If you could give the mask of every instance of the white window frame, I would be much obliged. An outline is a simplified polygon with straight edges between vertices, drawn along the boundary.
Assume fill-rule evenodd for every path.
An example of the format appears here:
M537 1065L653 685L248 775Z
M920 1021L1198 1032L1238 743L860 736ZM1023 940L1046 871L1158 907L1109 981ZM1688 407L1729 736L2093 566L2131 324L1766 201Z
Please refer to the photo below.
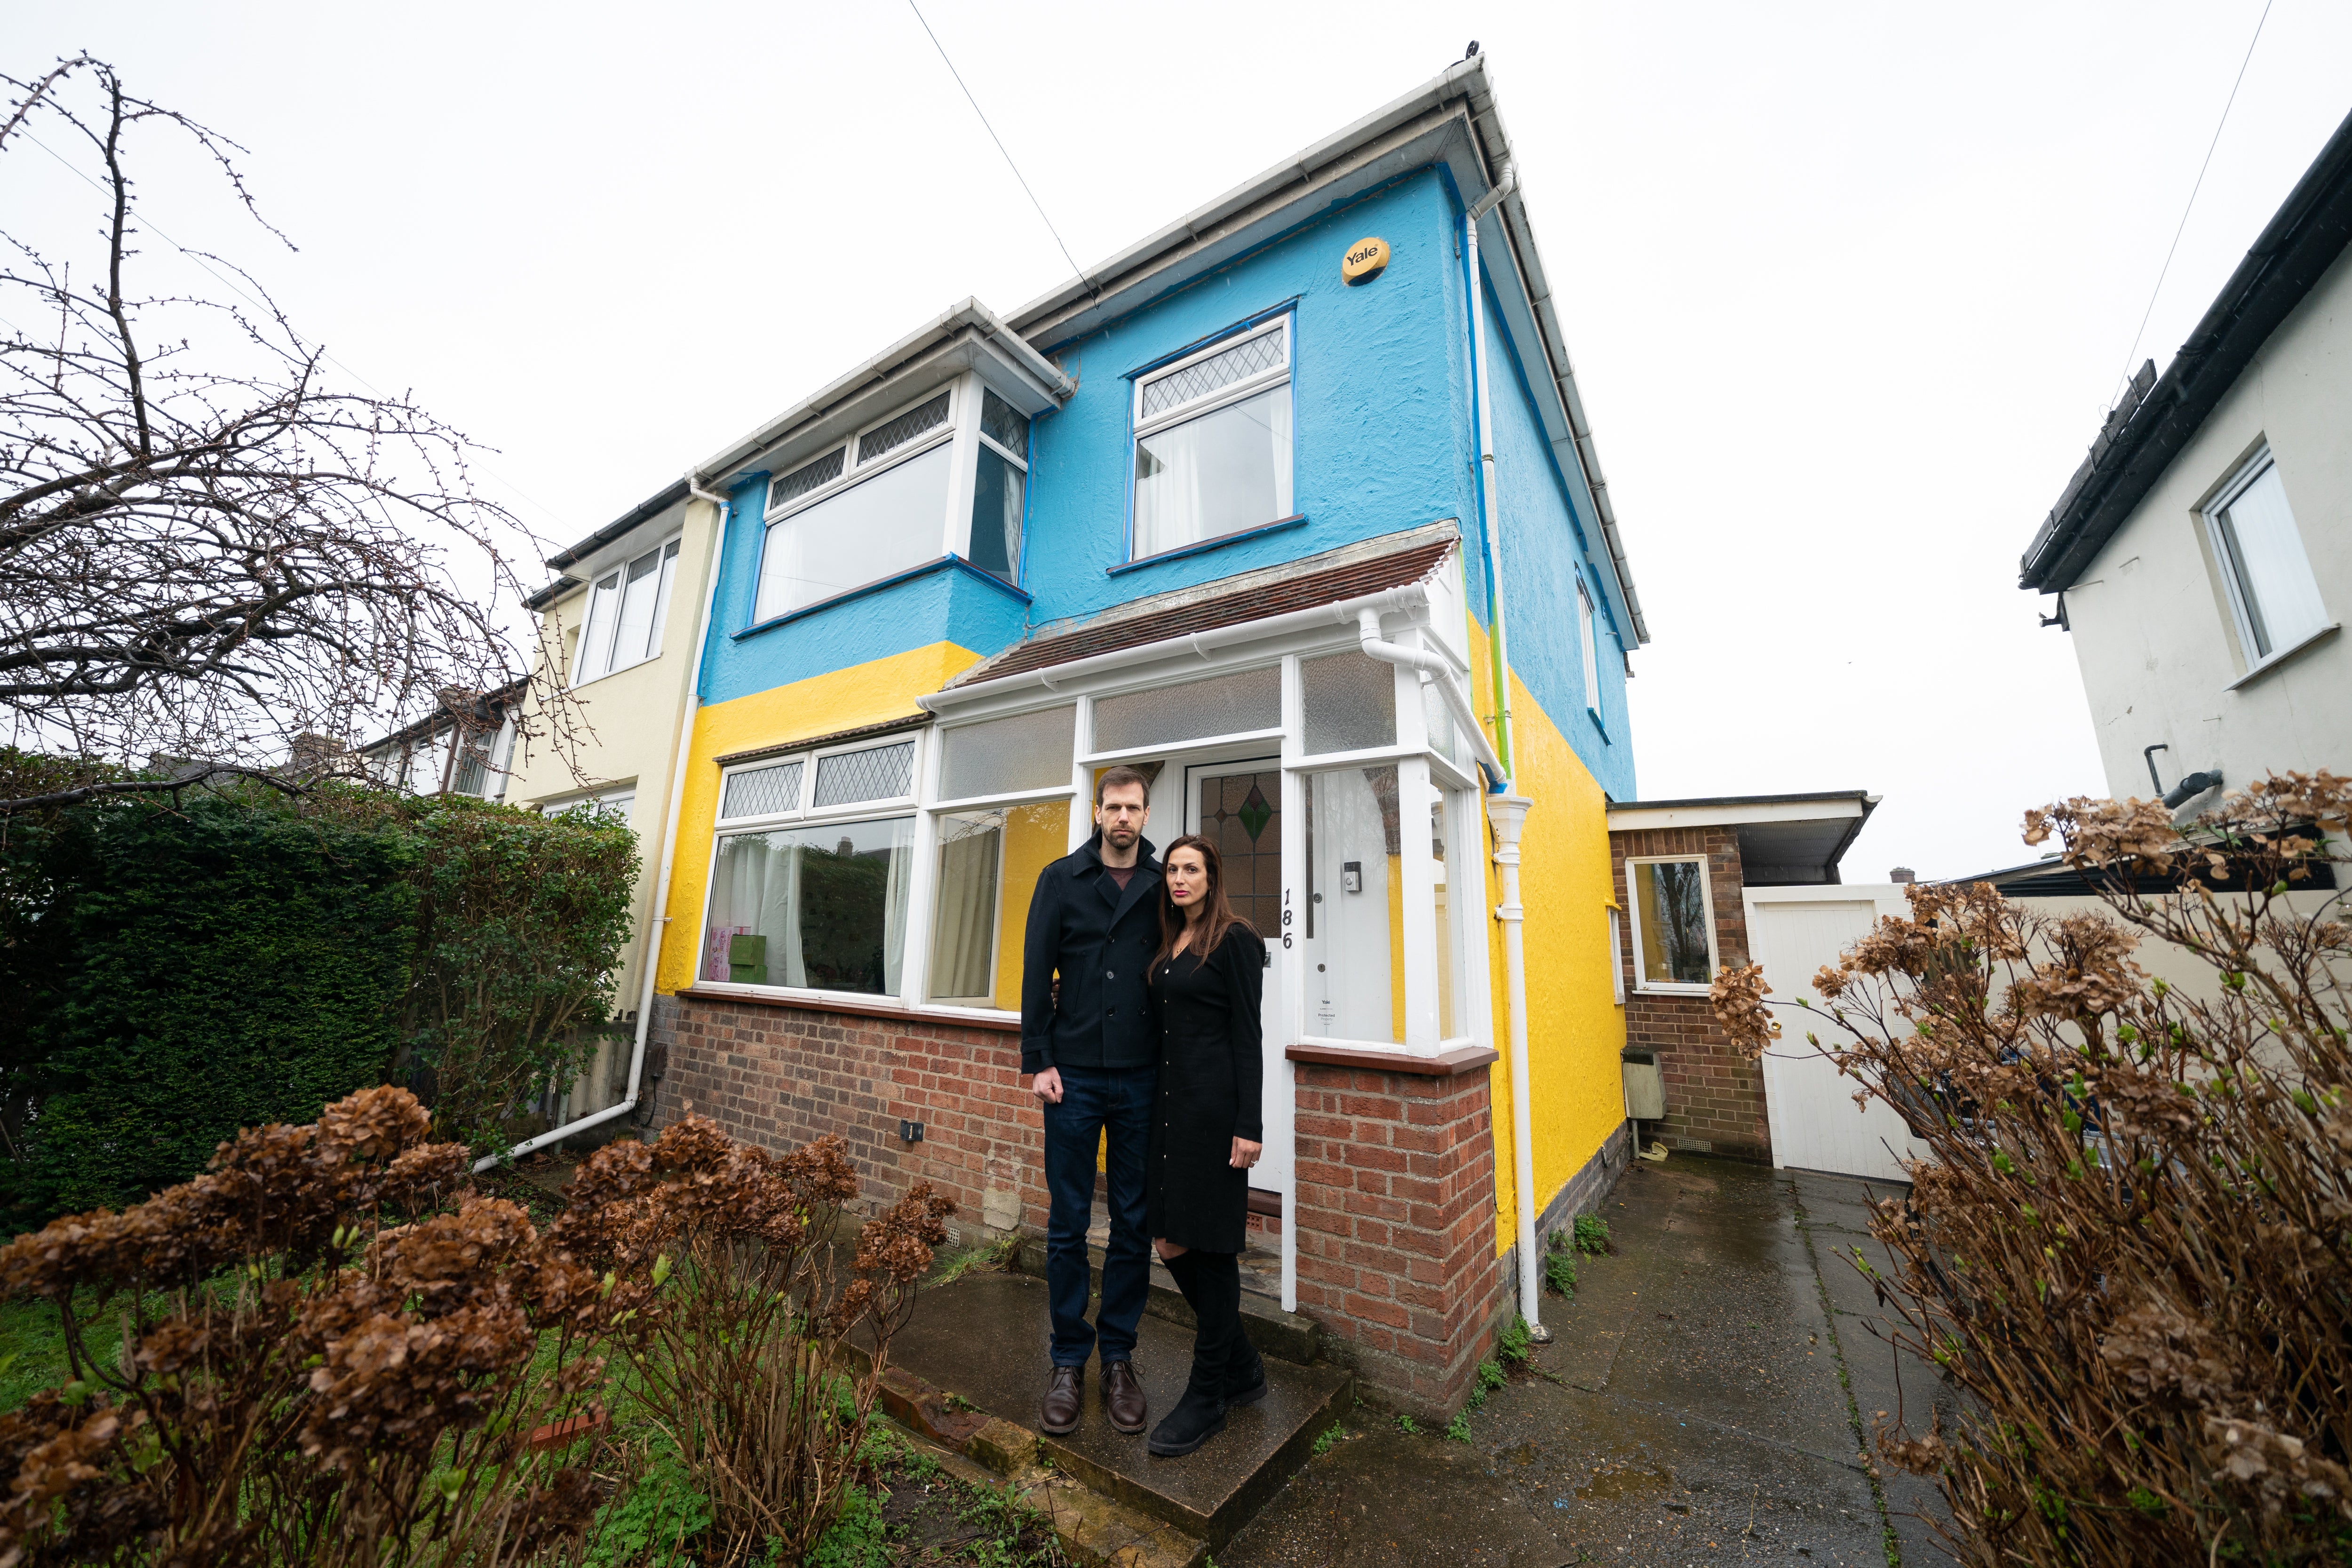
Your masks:
M1705 995L1711 991L1713 976L1719 973L1720 965L1708 858L1704 855L1683 854L1630 857L1625 860L1626 908L1636 993ZM1634 868L1644 865L1696 864L1701 871L1699 881L1705 912L1708 981L1698 983L1652 980L1643 962L1641 897Z
M925 983L920 972L928 969L929 889L923 862L934 852L930 813L918 805L938 747L927 743L924 730L913 730L750 759L721 769L692 959L693 988L749 994L786 996L817 1003L900 1004ZM702 974L720 846L727 837L783 827L811 828L911 817L915 825L906 914L909 928L903 937L900 988L898 993L850 992L707 979ZM820 808L813 805L817 768L821 758L908 743L915 744L907 793ZM728 779L737 773L797 762L803 763L798 799L788 808L739 817L722 816ZM914 947L919 931L921 949Z
M2231 548L2225 514L2237 500L2278 466L2273 450L2264 440L2199 510L2213 561L2223 585L2244 668L2235 686L2289 657L2316 638L2337 628L2338 623L2329 619L2285 642L2275 642L2269 653L2259 652L2253 616L2247 601L2253 589L2241 575L2237 552ZM2311 573L2308 542L2303 540L2300 521L2294 521L2291 505L2288 512L2304 550L2305 573Z
M665 537L646 551L635 551L611 563L606 571L593 574L583 595L580 624L572 649L567 685L574 689L583 687L660 658L667 629L667 612L676 582L677 564L682 554L683 531ZM657 555L654 614L648 634L648 651L625 662L613 662L596 675L583 678L592 649L593 616L599 586L605 579L614 581L612 624L604 632L608 649L619 635L627 584L626 572L648 554Z
M1601 716L1601 692L1599 672L1598 617L1591 594L1580 572L1577 582L1578 612L1580 652L1584 667L1583 673L1584 700L1588 710L1597 721Z
M1126 560L1141 560L1135 552L1135 451L1140 441L1274 388L1292 385L1296 353L1296 312L1286 309L1250 326L1224 334L1195 352L1135 376L1130 396L1130 433L1126 469L1128 505ZM1277 367L1258 373L1199 397L1146 417L1142 410L1148 388L1205 360L1228 352L1251 340L1277 332L1283 335L1283 359ZM1291 425L1293 489L1292 504L1296 505L1297 411L1294 398ZM1210 535L1171 549L1188 549L1208 544L1231 534ZM1284 521L1279 517L1269 517L1263 523ZM1245 525L1238 533L1258 525Z

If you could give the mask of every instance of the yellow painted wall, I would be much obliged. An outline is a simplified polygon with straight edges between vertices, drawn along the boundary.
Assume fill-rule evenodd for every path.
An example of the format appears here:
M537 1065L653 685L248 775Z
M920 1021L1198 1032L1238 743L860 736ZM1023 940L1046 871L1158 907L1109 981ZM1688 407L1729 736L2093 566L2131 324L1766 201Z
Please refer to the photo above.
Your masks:
M943 642L700 709L695 718L695 732L680 809L678 837L656 987L666 994L692 984L695 977L719 790L718 757L799 741L917 713L916 697L935 691L982 657L951 642Z
M1523 827L1520 875L1528 1016L1535 1205L1538 1214L1623 1121L1621 1053L1625 1042L1624 1012L1615 1002L1606 911L1613 902L1605 793L1523 684L1512 678L1517 792L1535 801ZM1496 1244L1498 1256L1515 1244L1518 1194L1514 1190L1513 1118L1508 1062L1509 1013L1502 923L1488 920L1494 1044L1503 1058L1490 1067L1497 1196ZM1502 900L1499 869L1492 865L1493 835L1486 828L1489 908ZM1470 627L1474 670L1489 669L1486 639L1474 621ZM1492 707L1486 683L1475 682L1472 696L1483 719L1491 721Z
M994 999L997 1006L1012 1012L1020 1009L1025 923L1039 876L1046 866L1068 853L1069 803L1054 802L1014 808L1007 813L1000 886L1002 901Z

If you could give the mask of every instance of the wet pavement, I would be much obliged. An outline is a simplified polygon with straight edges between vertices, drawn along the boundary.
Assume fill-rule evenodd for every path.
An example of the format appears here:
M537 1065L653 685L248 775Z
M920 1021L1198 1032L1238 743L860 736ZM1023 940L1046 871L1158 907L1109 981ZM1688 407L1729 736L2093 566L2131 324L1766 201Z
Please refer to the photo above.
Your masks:
M1553 1565L1763 1563L1917 1567L1948 1561L1913 1510L1936 1508L1933 1486L1861 1459L1874 1414L1906 1395L1916 1419L1944 1387L1920 1363L1901 1363L1871 1329L1880 1310L1848 1258L1855 1246L1878 1268L1888 1265L1866 1232L1864 1183L1677 1154L1664 1166L1638 1163L1603 1206L1617 1250L1580 1261L1576 1299L1546 1298L1545 1319L1557 1339L1536 1352L1534 1366L1467 1415L1468 1443L1402 1432L1394 1422L1360 1409L1346 1422L1351 1436L1310 1462L1215 1559L1222 1568L1377 1568L1405 1564Z

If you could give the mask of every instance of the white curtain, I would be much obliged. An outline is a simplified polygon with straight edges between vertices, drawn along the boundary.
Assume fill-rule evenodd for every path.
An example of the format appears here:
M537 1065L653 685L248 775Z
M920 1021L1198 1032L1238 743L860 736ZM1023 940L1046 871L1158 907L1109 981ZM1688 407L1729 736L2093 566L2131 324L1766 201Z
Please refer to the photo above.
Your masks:
M902 982L908 900L909 891L913 839L913 818L902 818L892 823L885 905L884 993L898 994Z
M1133 555L1140 558L1195 542L1202 511L1202 422L1196 421L1158 433L1139 442Z
M1002 839L1002 813L982 817L951 818L942 822L943 837L940 849L929 990L931 998L977 999L992 997L992 963Z

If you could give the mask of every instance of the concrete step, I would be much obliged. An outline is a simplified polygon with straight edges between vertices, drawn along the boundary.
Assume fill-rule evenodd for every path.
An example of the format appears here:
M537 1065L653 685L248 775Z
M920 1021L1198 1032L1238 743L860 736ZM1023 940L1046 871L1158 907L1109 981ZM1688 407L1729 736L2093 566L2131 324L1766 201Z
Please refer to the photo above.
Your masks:
M910 1323L893 1341L891 1364L934 1391L942 1414L973 1426L952 1443L1005 1474L1016 1474L1026 1441L1062 1472L1118 1503L1174 1527L1213 1552L1225 1544L1308 1459L1315 1438L1353 1407L1353 1378L1342 1369L1267 1360L1269 1394L1256 1405L1230 1411L1226 1429L1194 1454L1173 1459L1150 1457L1143 1436L1128 1436L1111 1427L1102 1405L1098 1363L1089 1364L1080 1426L1066 1437L1045 1436L1033 1431L1050 1372L1047 1295L1043 1282L1018 1273L975 1272L922 1293ZM1192 1331L1148 1311L1140 1324L1135 1363L1155 1422L1174 1407L1190 1373Z
M1279 1258L1255 1248L1242 1258L1243 1289L1241 1299L1245 1331L1262 1353L1304 1366L1318 1360L1318 1327L1312 1319L1279 1307ZM1151 1289L1146 1311L1188 1331L1194 1327L1195 1316L1168 1272L1155 1256L1150 1264ZM1043 1279L1045 1274L1045 1243L1041 1238L1025 1237L1018 1256L1019 1270L1033 1279ZM1090 1239L1088 1250L1093 1289L1098 1292L1104 1248L1099 1240Z

